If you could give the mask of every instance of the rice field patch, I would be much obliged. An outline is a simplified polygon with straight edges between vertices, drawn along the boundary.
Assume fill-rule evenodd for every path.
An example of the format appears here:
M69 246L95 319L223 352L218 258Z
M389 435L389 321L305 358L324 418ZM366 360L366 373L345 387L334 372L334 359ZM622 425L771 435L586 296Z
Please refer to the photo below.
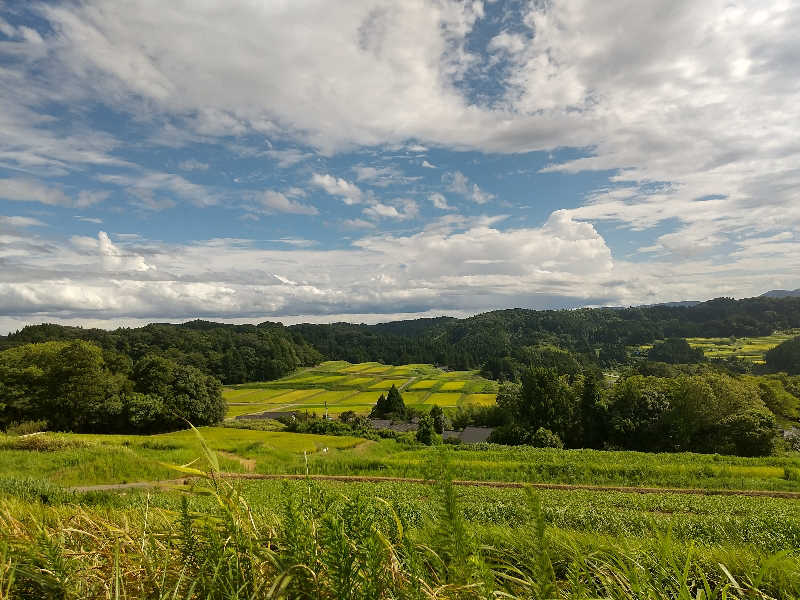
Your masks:
M455 392L453 393L432 393L427 399L425 403L429 405L433 405L435 404L441 407L454 407L458 405L462 394Z
M447 381L439 387L439 391L443 392L446 391L460 391L464 389L468 382L464 381Z
M407 379L384 379L377 382L369 386L369 389L385 390L389 390L393 385L399 388L407 382Z

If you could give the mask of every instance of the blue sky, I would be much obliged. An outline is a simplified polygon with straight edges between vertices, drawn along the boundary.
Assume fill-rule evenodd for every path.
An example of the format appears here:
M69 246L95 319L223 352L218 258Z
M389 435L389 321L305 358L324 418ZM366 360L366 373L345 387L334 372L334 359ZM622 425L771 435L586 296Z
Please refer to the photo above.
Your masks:
M112 1L0 2L0 331L42 321L108 326L201 317L235 322L347 320L373 322L418 315L464 315L507 307L555 308L756 295L770 288L800 288L800 147L796 142L800 108L800 8L792 2L561 0L546 2L377 1L205 2Z

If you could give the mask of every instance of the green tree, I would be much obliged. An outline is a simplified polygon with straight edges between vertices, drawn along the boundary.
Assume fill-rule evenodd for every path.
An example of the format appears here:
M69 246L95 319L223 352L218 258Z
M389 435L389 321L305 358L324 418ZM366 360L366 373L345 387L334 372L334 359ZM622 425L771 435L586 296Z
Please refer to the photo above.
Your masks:
M435 439L436 432L435 430L433 418L429 415L423 415L419 420L416 435L416 440L421 443L428 445L432 445Z
M800 374L800 335L794 338L786 341L766 352L765 359L767 367L773 372L782 371L792 375Z
M435 432L438 434L442 434L447 427L447 418L442 408L437 405L432 405L430 412L430 416L433 421Z
M581 429L582 445L589 448L601 448L603 442L607 436L607 414L602 403L600 381L596 375L590 373L584 379L582 383L579 408Z
M555 368L533 368L522 372L522 384L516 413L519 423L531 431L536 431L540 426L549 429L563 440L569 440L569 434L574 424L576 405L575 393L565 379L559 376Z
M648 360L654 362L662 362L672 364L690 364L702 362L706 359L701 348L692 348L685 338L670 338L662 342L656 342L648 353Z
M400 393L393 383L386 396L380 395L376 404L371 411L370 418L375 418L379 419L388 418L406 418L407 412L404 402Z

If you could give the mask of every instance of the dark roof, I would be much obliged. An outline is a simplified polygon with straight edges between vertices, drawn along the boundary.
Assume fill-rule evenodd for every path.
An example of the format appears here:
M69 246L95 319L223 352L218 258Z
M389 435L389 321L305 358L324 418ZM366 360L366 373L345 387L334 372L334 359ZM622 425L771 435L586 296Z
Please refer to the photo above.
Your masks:
M369 419L370 426L376 429L389 429L394 431L403 432L415 431L418 429L418 425L414 423L392 421L387 419Z
M467 427L461 431L448 430L443 432L443 439L457 438L460 439L462 443L470 444L483 442L487 441L494 428L484 427Z
M473 443L486 442L495 428L483 427L466 427L459 436L463 443Z

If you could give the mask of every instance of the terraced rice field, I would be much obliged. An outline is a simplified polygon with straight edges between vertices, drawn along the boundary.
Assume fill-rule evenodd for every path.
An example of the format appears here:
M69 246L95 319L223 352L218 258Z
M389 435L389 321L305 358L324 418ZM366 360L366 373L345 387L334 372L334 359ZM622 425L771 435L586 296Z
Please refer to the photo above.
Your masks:
M764 356L767 351L787 340L800 335L799 329L782 332L776 332L769 336L758 337L726 338L687 338L688 343L695 348L701 348L708 359L740 358L758 364L764 364ZM640 353L646 353L653 346L650 344L637 347Z
M385 393L392 385L397 386L408 406L430 406L434 404L444 407L454 407L473 404L490 405L495 402L497 384L481 377L474 371L447 372L426 364L413 364L397 366L370 363L352 364L341 361L329 361L312 368L302 370L282 379L274 381L250 383L226 387L223 393L229 404L228 417L267 411L305 411L335 415L350 410L367 415L381 393Z

